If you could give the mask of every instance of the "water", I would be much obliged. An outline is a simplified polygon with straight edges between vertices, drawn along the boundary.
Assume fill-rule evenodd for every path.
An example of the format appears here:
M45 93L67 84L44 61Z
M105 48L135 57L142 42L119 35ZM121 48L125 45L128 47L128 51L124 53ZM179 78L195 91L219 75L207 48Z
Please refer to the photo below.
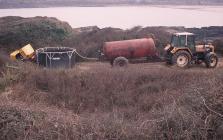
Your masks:
M215 26L223 26L223 6L140 6L136 7L122 6L117 7L72 7L50 8L38 8L16 9L0 9L0 17L7 16L18 16L27 17L42 16L55 17L61 20L66 21L73 27L97 26L101 28L106 27L115 27L124 29L131 28L135 26L179 26L192 27Z

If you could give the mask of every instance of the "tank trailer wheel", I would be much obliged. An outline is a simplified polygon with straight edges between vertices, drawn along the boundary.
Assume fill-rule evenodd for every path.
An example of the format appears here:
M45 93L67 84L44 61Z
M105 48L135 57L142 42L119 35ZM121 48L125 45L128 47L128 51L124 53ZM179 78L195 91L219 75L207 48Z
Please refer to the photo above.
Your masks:
M188 67L191 60L191 55L186 51L180 51L176 52L173 56L172 61L174 65L175 63L178 67L182 68L184 68Z
M172 65L172 62L171 61L167 61L164 63L168 66Z
M127 58L123 57L119 57L115 58L113 62L113 66L118 67L127 67L127 66L129 62Z
M214 53L208 53L205 57L205 63L207 68L215 68L217 66L218 62L218 58L216 54Z

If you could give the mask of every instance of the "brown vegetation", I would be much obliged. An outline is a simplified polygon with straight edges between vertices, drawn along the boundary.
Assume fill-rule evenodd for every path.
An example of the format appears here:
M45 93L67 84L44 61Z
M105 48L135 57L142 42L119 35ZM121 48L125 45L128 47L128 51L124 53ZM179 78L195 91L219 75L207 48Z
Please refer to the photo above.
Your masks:
M223 39L216 39L213 43L213 44L215 47L216 51L220 53L222 56L223 52Z
M223 90L222 67L212 70L201 67L184 70L168 67L160 63L131 65L125 69L114 69L110 68L109 64L99 63L88 64L84 63L70 70L53 70L38 68L31 64L20 64L20 68L15 70L11 69L5 69L0 84L5 89L2 89L0 104L0 139L84 139L88 140L93 139L109 140L116 139L136 139L140 140L147 139L219 139L223 138L223 120L222 116L223 112L222 94Z
M8 59L8 55L1 51L0 60L0 139L77 139L90 140L94 139L105 140L124 140L130 139L134 140L161 139L223 139L223 98L222 94L223 90L223 78L222 64L216 69L207 69L202 66L192 68L184 70L165 66L163 63L133 64L125 69L120 69L112 68L108 63L88 63L78 64L74 69L64 70L52 70L37 67L35 64L23 63L19 63L17 67L8 67L11 63ZM17 19L17 17L0 20L0 24L5 25L8 23L21 25L21 29L26 30L21 32L14 25L1 26L0 35L0 48L9 51L11 49L20 48L20 45L30 42L37 48L46 45L63 45L76 48L83 54L90 56L96 56L96 51L102 47L103 42L107 41L139 38L154 34L157 38L157 46L161 48L167 43L172 32L181 31L193 31L198 34L203 29L186 29L182 27L150 27L144 28L138 27L128 30L115 29L111 28L99 29L96 27L90 30L84 29L71 29L66 23L58 23L56 19L36 18L33 22L26 19ZM213 35L211 31L209 36L220 37L217 35ZM48 31L47 37L42 34ZM214 42L220 46L221 42ZM210 31L216 29L209 27ZM26 28L30 24L31 29ZM220 28L218 32L221 34Z

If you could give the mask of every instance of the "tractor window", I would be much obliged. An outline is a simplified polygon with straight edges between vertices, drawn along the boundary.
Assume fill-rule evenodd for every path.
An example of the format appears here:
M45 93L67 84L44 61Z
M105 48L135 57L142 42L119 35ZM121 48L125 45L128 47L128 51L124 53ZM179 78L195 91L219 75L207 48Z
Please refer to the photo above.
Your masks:
M23 59L23 55L22 57L21 53L18 53L16 56L17 61L18 60L22 60Z
M188 36L187 39L187 43L188 49L189 47L191 51L194 52L195 52L195 37L193 36Z
M195 41L194 36L188 36L187 39L187 44L189 48L191 48L195 47Z
M180 47L184 47L186 44L186 36L184 35L179 37L180 39L179 38L180 41L179 47L180 45Z
M171 46L178 46L179 42L178 43L179 39L178 41L178 36L172 36Z

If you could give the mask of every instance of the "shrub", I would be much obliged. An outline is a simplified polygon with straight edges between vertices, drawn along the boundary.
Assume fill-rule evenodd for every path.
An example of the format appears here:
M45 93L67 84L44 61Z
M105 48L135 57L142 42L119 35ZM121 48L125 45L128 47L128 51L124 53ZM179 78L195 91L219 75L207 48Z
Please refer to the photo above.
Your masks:
M38 108L46 114L44 123L38 126L38 130L42 129L47 131L50 136L44 133L40 133L38 137L56 138L63 139L66 135L68 139L141 139L222 139L222 119L219 114L223 114L222 105L222 73L220 69L213 70L203 69L203 72L199 69L193 68L186 70L167 68L158 64L144 64L130 65L127 69L110 68L108 64L98 63L90 64L86 63L69 70L53 70L37 68L33 65L25 64L15 73L11 71L12 75L20 73L16 80L18 81L11 84L13 92L8 98L14 102L20 102L24 103L28 110L32 111ZM57 117L51 113L59 114L60 122L48 121L47 117ZM63 118L67 118L66 113L79 117L69 117L69 121L76 123L72 125L68 125ZM46 108L52 110L56 107L55 112L43 109ZM31 132L30 137L35 135ZM56 128L55 125L62 126ZM24 110L20 108L19 112ZM210 110L214 110L217 114ZM10 105L6 102L5 105Z

